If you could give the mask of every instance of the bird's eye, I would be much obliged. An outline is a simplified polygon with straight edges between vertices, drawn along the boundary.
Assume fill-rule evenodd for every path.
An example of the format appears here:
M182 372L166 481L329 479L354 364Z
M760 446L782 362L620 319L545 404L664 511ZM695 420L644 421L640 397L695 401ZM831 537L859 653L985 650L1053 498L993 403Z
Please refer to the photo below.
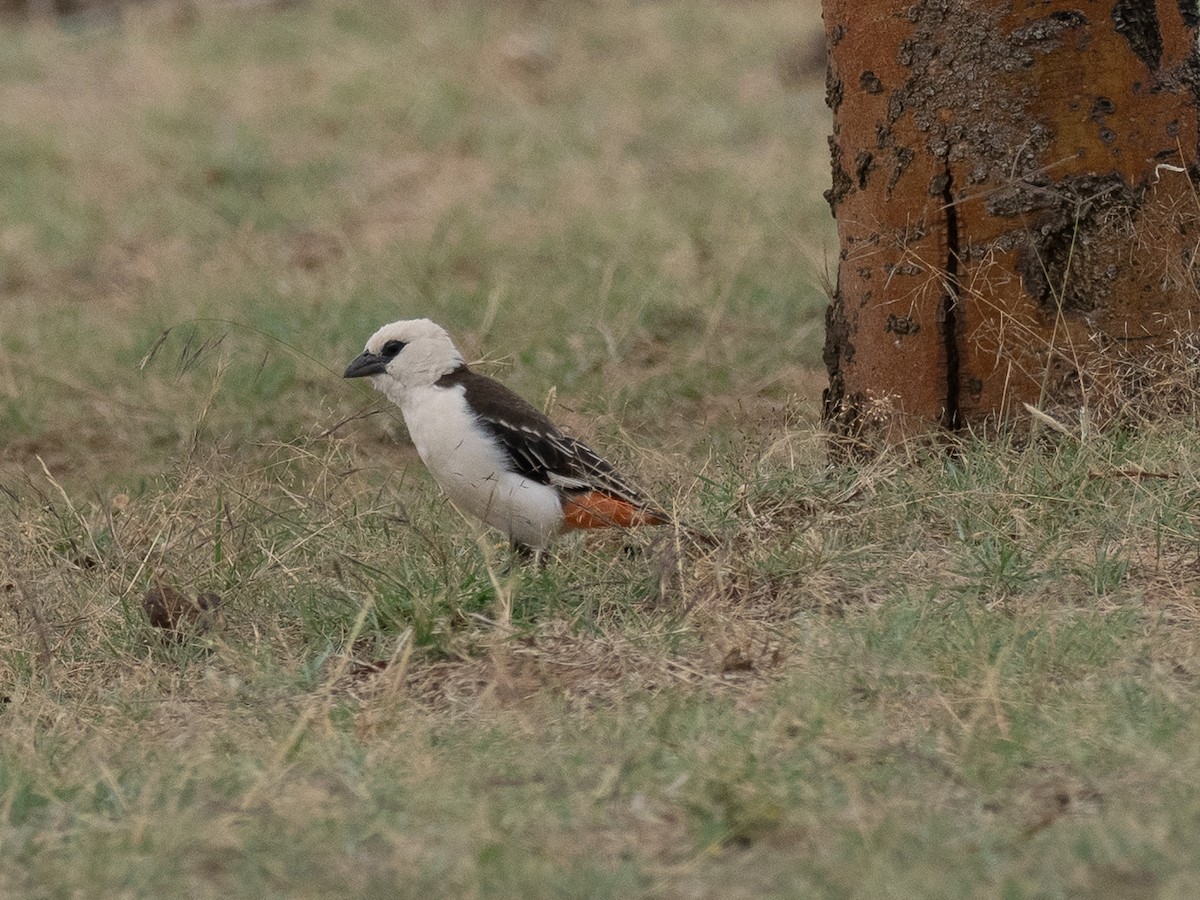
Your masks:
M381 349L381 355L390 358L395 357L405 346L404 342L397 340L390 340L385 343Z

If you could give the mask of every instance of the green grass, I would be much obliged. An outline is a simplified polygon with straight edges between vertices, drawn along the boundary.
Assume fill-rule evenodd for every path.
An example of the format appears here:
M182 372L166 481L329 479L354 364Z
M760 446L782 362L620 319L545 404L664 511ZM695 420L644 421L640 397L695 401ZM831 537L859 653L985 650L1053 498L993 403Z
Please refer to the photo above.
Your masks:
M0 592L0 895L421 896L1189 897L1196 879L1200 718L1196 479L1200 438L1194 414L1064 435L1055 431L829 464L818 425L825 261L836 252L822 193L829 179L822 75L780 77L818 19L815 3L410 4L315 2L278 9L131 7L119 28L0 32ZM339 372L381 322L423 314L446 324L473 358L612 456L716 543L665 532L563 539L546 570L514 567L502 542L447 506L409 448L398 415ZM155 580L223 598L222 618L175 641L149 625L141 601Z

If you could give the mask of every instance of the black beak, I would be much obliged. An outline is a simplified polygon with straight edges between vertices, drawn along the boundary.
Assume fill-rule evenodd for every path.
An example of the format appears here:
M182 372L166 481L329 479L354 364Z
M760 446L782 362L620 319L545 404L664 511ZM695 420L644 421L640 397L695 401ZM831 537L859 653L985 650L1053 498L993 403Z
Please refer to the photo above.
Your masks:
M384 373L389 359L383 356L364 351L349 364L344 373L343 378L355 378L376 375Z

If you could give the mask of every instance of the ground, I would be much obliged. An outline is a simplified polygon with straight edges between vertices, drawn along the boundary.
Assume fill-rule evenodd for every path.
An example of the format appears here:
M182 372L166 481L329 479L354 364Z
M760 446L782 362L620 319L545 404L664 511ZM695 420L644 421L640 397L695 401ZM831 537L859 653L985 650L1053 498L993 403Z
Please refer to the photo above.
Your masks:
M1200 449L1190 351L1138 375L1137 406L1039 421L1032 435L897 449L865 461L831 457L818 423L823 319L836 243L822 192L830 182L819 11L813 2L386 3L312 2L295 4L151 4L0 32L0 778L0 893L8 895L836 896L1190 896L1198 868L1200 677L1196 481ZM396 412L340 372L381 322L420 314L447 325L470 357L612 457L688 526L564 539L545 569L514 565L501 539L449 508L414 457Z

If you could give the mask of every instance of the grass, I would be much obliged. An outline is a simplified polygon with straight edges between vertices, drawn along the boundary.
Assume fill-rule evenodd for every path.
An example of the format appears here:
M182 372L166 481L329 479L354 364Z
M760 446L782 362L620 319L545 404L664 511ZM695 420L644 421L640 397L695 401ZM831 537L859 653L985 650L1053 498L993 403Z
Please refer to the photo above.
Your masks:
M1195 879L1200 686L1196 501L1198 429L1186 345L1170 372L1169 416L1132 393L1107 427L1043 428L1027 440L961 441L948 453L920 447L829 465L818 424L824 256L835 251L821 192L829 180L821 72L795 74L818 9L781 3L397 4L315 2L283 8L137 6L116 27L0 30L0 646L0 895L1189 897ZM704 547L669 532L564 539L546 570L511 568L502 543L447 507L407 446L398 417L338 373L380 322L416 314L445 322L480 363L602 448L717 541ZM141 601L155 583L222 597L222 615L176 640L149 625Z

